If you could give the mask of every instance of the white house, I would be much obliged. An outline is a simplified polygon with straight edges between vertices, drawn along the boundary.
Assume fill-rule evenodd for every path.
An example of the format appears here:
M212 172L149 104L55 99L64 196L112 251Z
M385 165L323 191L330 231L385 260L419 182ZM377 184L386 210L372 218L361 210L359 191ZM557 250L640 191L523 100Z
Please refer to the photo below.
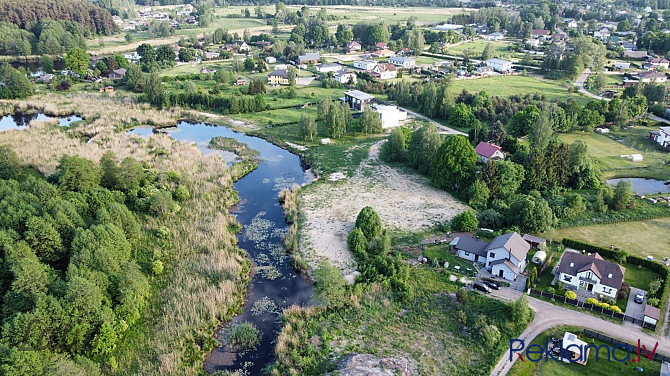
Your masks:
M663 73L655 71L646 71L648 72L643 72L638 75L641 82L646 83L654 82L655 83L665 83L667 80L667 76Z
M378 62L373 60L361 60L353 62L353 65L355 68L364 70L369 71L373 70L373 69L377 66Z
M381 63L376 65L372 72L372 76L379 79L392 79L397 77L397 70L396 66L390 63Z
M410 57L400 56L395 56L397 57L393 57L389 58L389 63L401 68L410 68L416 66L416 63L414 59Z
M342 65L335 63L321 63L323 64L319 64L316 66L316 70L320 73L336 72L342 69Z
M272 56L269 56L265 58L265 62L268 64L274 64L278 61L277 60L276 58Z
M399 126L399 121L407 119L407 112L398 108L397 106L385 105L376 105L373 109L378 113L382 122L382 128L384 129L393 128Z
M614 66L615 69L624 70L629 70L630 68L630 63L625 62L615 61Z
M341 69L334 74L334 79L337 81L342 84L350 84L355 85L357 82L357 78L356 73L350 70L346 69Z
M504 34L500 32L495 32L484 36L484 40L491 41L498 41L503 39L504 38Z
M530 39L526 41L525 44L530 47L534 47L536 48L540 45L540 41L537 39Z
M625 268L615 263L604 260L598 253L586 255L576 252L565 252L562 258L558 269L559 281L564 284L566 288L579 289L584 289L596 295L603 295L611 298L616 299L617 292L621 287L625 272Z
M506 158L501 147L493 144L481 141L475 149L476 153L482 162L482 163L486 163L490 160L498 160Z
M659 127L659 131L655 131L649 132L649 138L660 144L663 148L670 149L670 126L663 127Z
M463 235L464 236L455 237L450 244L452 252L456 253L457 256L470 261L485 263L487 254L486 248L488 247L489 243L481 240L475 239L469 236Z
M504 72L502 73L508 72L512 70L512 63L513 62L502 59L497 58L493 58L486 61L486 65L491 67L495 70L499 72Z
M518 275L522 273L526 265L526 258L527 254L530 249L530 245L516 232L513 232L496 237L486 248L486 268L494 275L512 281L516 280Z

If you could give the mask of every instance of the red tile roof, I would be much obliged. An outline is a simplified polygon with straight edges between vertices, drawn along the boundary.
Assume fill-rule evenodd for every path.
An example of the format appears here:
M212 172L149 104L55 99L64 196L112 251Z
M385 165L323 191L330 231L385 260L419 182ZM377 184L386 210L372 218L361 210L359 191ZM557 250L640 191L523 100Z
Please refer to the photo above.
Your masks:
M490 158L494 155L496 151L498 151L502 152L502 148L499 146L485 142L481 141L477 146L475 150L477 154L486 158Z

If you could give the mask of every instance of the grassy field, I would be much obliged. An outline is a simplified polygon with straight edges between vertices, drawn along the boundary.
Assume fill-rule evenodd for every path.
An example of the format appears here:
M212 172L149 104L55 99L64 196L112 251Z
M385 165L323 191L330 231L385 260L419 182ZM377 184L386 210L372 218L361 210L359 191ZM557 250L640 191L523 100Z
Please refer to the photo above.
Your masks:
M494 49L494 57L512 59L519 59L523 58L524 54L509 50L508 47L512 45L512 43L508 41L488 41L477 39L477 40L466 42L448 47L450 48L445 52L450 55L460 56L464 56L464 51L468 50L470 53L470 58L479 59L481 58L483 52L487 45L491 44Z
M656 361L650 362L645 359L639 365L629 361L620 363L615 361L609 362L602 360L607 358L607 352L606 348L599 348L599 361L595 361L595 350L591 349L588 361L586 365L574 364L568 364L551 360L534 363L529 361L523 362L517 361L511 370L508 374L510 376L579 376L583 375L596 376L626 376L630 375L649 376L655 376L659 374L661 363ZM532 344L538 344L544 348L546 340L551 337L562 338L566 331L577 334L584 341L589 345L602 346L604 343L585 336L580 328L568 326L563 326L552 329L541 334L532 341ZM617 358L622 359L626 357L626 353L621 349L616 349ZM642 373L634 369L640 365L643 369Z
M651 255L657 260L661 260L665 257L670 257L670 222L666 217L653 220L628 222L613 224L566 228L558 230L551 230L544 235L558 242L565 237L589 242L598 245L608 247L612 245L628 251L629 253L644 257Z
M519 95L539 93L546 96L548 100L560 99L564 100L571 97L580 102L589 101L584 97L575 93L568 93L567 86L562 86L559 82L537 78L517 75L518 76L495 76L478 79L456 80L452 80L452 92L457 93L464 89L474 93L482 91L486 91L490 95L496 95L505 97L513 95Z
M560 139L571 144L578 139L585 141L589 148L589 152L595 159L605 178L624 177L643 177L664 179L670 179L670 166L664 165L670 159L670 155L666 152L662 152L657 149L653 142L645 138L649 130L657 130L657 127L644 127L640 126L614 133L611 138L601 134L578 132L558 135ZM641 153L644 159L640 162L633 162L619 156ZM613 138L624 141L625 143L615 141Z
M453 254L449 251L449 245L427 245L424 249L424 256L430 260L435 259L440 260L441 262L445 261L449 263L449 270L454 270L455 265L460 267L459 272L463 274L470 275L474 275L475 272L473 266L472 262L463 259ZM471 269L470 273L467 269Z

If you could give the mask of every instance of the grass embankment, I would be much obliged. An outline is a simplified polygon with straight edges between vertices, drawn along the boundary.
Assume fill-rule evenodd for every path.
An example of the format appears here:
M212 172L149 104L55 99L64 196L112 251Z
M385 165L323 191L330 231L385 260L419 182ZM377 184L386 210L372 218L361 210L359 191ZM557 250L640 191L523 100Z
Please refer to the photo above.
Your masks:
M524 362L517 361L507 375L511 376L579 376L583 375L596 376L626 376L630 375L655 376L660 372L661 363L657 361L650 362L645 358L640 364L629 361L623 362L607 361L607 348L600 348L598 354L598 362L595 361L596 355L595 350L591 348L587 364L583 365L574 363L568 364L551 360L538 362L537 363L528 361ZM563 338L565 331L576 334L589 345L601 346L606 343L584 336L582 328L571 326L560 326L544 332L535 338L531 343L545 347L545 343L548 338ZM622 348L615 350L617 359L622 359L626 358L626 353ZM644 371L639 371L635 367L642 367ZM613 345L608 344L611 349ZM526 347L531 344L527 343Z
M394 300L388 292L373 288L356 299L352 307L333 312L327 312L320 308L299 309L294 307L284 312L285 325L277 345L278 361L284 366L298 362L302 365L318 365L316 372L307 372L302 374L320 374L335 367L330 358L331 352L337 358L354 353L373 354L382 357L406 357L418 362L419 374L476 375L487 375L498 360L508 348L509 339L517 337L526 326L514 324L510 319L511 309L508 304L471 292L466 302L459 302L452 293L457 291L461 285L449 281L449 275L442 270L420 266L411 269L409 280L416 293L415 299L407 303L401 303ZM497 326L501 335L495 345L488 347L481 342L480 329L487 324Z
M117 374L125 375L136 374L199 375L202 371L202 355L214 345L212 333L220 321L232 317L242 302L248 279L250 265L243 252L237 248L234 232L239 227L226 209L238 199L232 188L232 174L220 158L213 156L204 157L193 145L183 144L165 135L155 135L147 140L117 131L139 124L174 124L182 115L179 110L160 111L143 104L135 104L97 94L69 94L36 97L28 101L3 102L19 109L35 108L53 115L77 113L87 119L86 124L67 133L54 127L4 132L0 133L0 144L8 144L17 152L22 163L33 165L46 174L52 174L62 154L78 155L96 161L107 150L114 151L120 159L130 155L140 161L150 161L160 171L174 171L182 176L192 198L182 205L180 213L161 219L150 217L141 218L143 232L154 231L164 225L170 232L169 246L161 247L165 269L162 276L152 281L150 304L144 311L137 325L131 328L112 354L118 364ZM157 245L143 242L139 256L152 254Z

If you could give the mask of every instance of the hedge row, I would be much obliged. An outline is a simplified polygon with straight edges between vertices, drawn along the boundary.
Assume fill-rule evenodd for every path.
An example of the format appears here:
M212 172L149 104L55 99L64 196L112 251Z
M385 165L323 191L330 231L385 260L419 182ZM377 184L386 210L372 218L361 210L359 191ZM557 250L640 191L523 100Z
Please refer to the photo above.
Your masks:
M663 307L665 300L670 278L670 270L662 263L655 261L651 261L638 256L627 254L626 259L627 263L644 267L659 273L663 279L663 283L661 288L657 293L660 300L660 306ZM578 250L584 250L591 253L598 253L605 258L616 259L620 251L598 246L588 243L571 239L564 238L562 242L566 247L572 248Z

